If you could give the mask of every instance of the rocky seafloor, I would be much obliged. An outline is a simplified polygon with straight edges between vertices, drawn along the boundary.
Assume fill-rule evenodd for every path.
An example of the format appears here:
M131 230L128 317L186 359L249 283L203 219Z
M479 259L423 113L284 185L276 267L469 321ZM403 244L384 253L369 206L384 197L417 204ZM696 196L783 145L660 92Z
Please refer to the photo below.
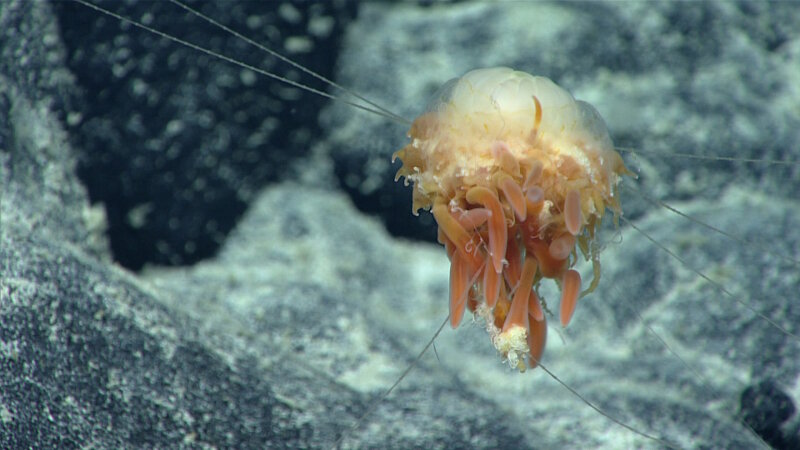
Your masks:
M292 55L314 61L314 51L337 54L322 66L339 82L409 118L419 113L441 83L474 67L505 65L550 77L601 111L618 146L642 150L625 158L640 179L625 179L623 206L632 223L604 233L603 280L595 292L582 300L570 328L551 327L544 363L558 377L607 414L664 442L643 438L602 416L540 370L520 374L502 365L480 324L466 320L458 330L446 329L392 394L369 409L416 357L447 315L448 261L442 249L430 241L431 217L410 215L410 190L394 182L390 154L404 144L405 127L338 104L317 103L270 83L260 87L257 102L247 98L254 74L201 56L71 2L19 1L0 4L0 448L331 448L342 435L344 448L663 448L797 448L800 357L800 270L799 132L800 126L800 16L789 3L505 3L345 3L252 9L237 2L195 3L227 23L266 32L265 39ZM123 12L148 24L192 19L160 2L127 2ZM734 241L646 199L660 198L682 212L742 238ZM779 164L693 159L673 153L779 160ZM223 52L242 52L239 42L215 35L206 40ZM555 292L546 286L541 293L553 302Z

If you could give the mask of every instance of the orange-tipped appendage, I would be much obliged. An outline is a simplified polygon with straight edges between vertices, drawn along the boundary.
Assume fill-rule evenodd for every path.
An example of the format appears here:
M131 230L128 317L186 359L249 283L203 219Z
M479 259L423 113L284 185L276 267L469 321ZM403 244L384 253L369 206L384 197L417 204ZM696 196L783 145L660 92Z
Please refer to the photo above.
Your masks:
M439 226L440 233L438 237L440 241L445 237L445 247L452 246L460 255L464 263L469 267L472 272L476 272L481 265L482 261L478 251L478 243L481 237L470 233L447 211L448 207L441 202L433 207L433 214ZM448 255L452 257L448 251Z
M497 273L502 273L503 267L503 261L506 253L507 239L507 229L502 206L496 194L485 187L481 186L476 186L467 191L466 198L467 202L482 205L488 209L491 213L488 221L489 229L489 253L491 257L493 267Z
M447 205L443 203L438 203L433 208L432 212L439 226L439 229L444 232L445 236L455 245L456 249L466 254L470 253L468 244L471 239L470 234L461 226L457 220L450 215Z
M567 194L565 198L564 214L564 218L566 229L574 236L579 235L582 223L582 217L580 201L580 193L576 190L572 189Z
M568 262L568 259L556 258L550 253L549 246L546 242L537 238L531 238L525 242L526 250L534 254L539 263L539 268L543 276L549 278L556 278L560 277Z
M532 129L529 135L529 141L535 142L538 137L539 131L539 127L541 126L543 114L541 102L536 95L532 95L532 99L535 106L534 121Z
M465 230L473 231L477 229L482 225L487 222L492 213L487 208L475 208L469 210L451 213L455 216L454 217Z
M500 291L501 282L503 281L502 275L497 273L493 268L488 265L484 267L483 285L486 304L489 308L493 308L497 301Z
M538 160L533 160L530 164L525 180L522 187L523 191L527 191L533 187L538 185L541 179L543 171L543 163Z
M468 267L462 256L457 252L452 255L450 274L450 324L452 328L456 328L461 322L466 304L469 288L470 290L470 276Z
M549 252L552 257L558 260L562 260L567 259L575 246L576 241L574 236L570 234L565 234L553 240L548 247Z
M520 167L516 157L511 153L510 149L506 143L502 141L497 141L492 144L491 151L492 156L496 160L499 167L505 172L515 176L519 176Z
M508 264L506 265L504 272L504 278L509 287L514 288L520 280L522 268L522 257L519 245L507 245L506 258ZM514 234L519 232L514 228Z
M544 199L544 192L542 188L538 186L533 186L525 191L526 199L530 202L536 204L541 203Z
M537 266L537 261L533 258L527 258L523 264L522 273L519 285L512 300L511 308L504 324L502 331L506 333L512 326L528 327L528 320L529 298L532 291L533 283L536 274Z
M528 312L533 319L537 321L544 321L544 314L538 296L534 290L532 290L529 297Z
M504 288L501 286L500 294L499 294L497 302L493 311L494 315L493 320L493 324L495 328L500 329L503 327L505 320L509 313L511 306L511 302L508 297L508 295Z
M515 213L519 221L525 221L527 214L526 201L526 197L518 183L513 180L510 176L504 174L498 177L497 183L503 194Z
M547 327L546 321L544 319L540 321L530 321L529 332L527 339L530 354L529 363L529 367L534 368L539 365L546 345Z
M563 327L566 327L570 322L575 310L581 287L581 278L579 273L575 269L570 269L565 273L562 285L562 296L560 304L560 320Z

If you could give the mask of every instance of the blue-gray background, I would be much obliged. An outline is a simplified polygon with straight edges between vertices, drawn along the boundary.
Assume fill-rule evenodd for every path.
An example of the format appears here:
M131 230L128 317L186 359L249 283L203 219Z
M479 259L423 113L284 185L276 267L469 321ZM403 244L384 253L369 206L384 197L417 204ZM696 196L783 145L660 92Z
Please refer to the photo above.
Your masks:
M429 242L431 218L410 216L408 189L394 182L388 155L405 143L404 126L298 91L137 30L71 2L9 1L0 6L0 214L0 384L0 447L328 447L397 378L446 316L448 262L441 249ZM617 145L643 151L627 162L640 176L623 191L626 218L686 261L681 264L628 225L604 235L603 280L597 291L582 301L569 330L551 329L545 363L566 382L605 411L636 428L687 448L751 448L759 444L738 419L745 414L776 448L797 447L800 343L737 302L743 302L796 335L800 318L797 263L800 247L797 164L751 164L670 156L673 152L797 161L800 131L800 14L793 3L443 3L319 3L195 2L203 11L411 119L444 81L477 67L505 65L549 77L601 111ZM466 323L457 331L446 330L412 373L343 444L350 448L659 448L597 414L540 371L519 375L502 366L479 325ZM162 2L99 3L174 34L307 83L314 81ZM751 242L732 241L643 199L638 190ZM730 296L696 276L697 268L728 290ZM666 350L651 329L683 359Z

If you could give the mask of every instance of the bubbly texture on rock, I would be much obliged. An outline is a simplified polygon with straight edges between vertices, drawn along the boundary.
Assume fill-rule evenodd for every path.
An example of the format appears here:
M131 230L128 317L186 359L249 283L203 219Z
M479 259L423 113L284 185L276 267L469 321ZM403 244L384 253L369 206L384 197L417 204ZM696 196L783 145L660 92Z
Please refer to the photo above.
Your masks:
M536 367L544 349L546 338L545 318L536 289L543 278L555 279L562 287L560 321L566 327L581 295L581 276L573 267L579 252L594 265L593 281L583 293L593 290L601 275L597 251L592 244L596 227L607 210L621 212L615 188L626 170L619 154L615 151L604 122L592 106L575 98L550 80L503 67L474 70L446 84L426 113L415 119L408 134L412 142L395 154L404 164L396 175L413 184L413 210L431 209L439 228L439 239L450 257L450 323L458 327L466 307L484 320L494 346L512 366L524 371L526 355L529 367Z

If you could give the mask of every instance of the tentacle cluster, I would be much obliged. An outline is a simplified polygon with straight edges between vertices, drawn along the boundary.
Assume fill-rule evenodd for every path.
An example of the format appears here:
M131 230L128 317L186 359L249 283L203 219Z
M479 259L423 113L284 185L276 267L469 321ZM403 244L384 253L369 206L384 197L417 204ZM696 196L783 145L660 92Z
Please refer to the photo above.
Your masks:
M603 121L591 106L574 98L548 79L505 68L478 69L448 83L431 109L415 120L409 133L412 142L394 155L404 162L397 175L414 184L414 212L430 208L439 227L439 240L445 247L450 260L450 322L453 327L459 326L466 308L484 319L493 344L512 366L524 371L526 355L529 367L535 367L543 354L547 330L545 315L536 288L543 278L555 279L561 286L560 320L563 327L569 323L581 292L581 276L573 267L579 252L594 263L594 279L584 293L594 290L601 270L592 241L597 227L607 208L618 214L620 207L615 191L620 175L626 173L621 158L614 150Z

